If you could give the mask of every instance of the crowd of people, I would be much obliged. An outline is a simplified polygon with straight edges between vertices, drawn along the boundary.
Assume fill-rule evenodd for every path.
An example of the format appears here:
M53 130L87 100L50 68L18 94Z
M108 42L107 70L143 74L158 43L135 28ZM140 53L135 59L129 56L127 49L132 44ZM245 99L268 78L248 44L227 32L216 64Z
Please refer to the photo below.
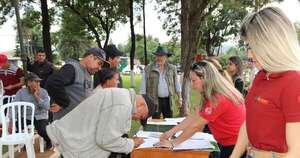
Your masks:
M60 153L61 157L70 158L80 157L87 158L99 157L104 158L128 157L131 151L143 143L143 139L135 137L129 139L127 134L131 127L131 119L141 120L144 126L148 117L157 119L174 117L173 110L175 106L182 107L181 86L176 67L167 61L170 54L167 49L159 46L154 53L156 59L146 66L142 74L141 87L138 95L133 89L123 89L121 76L117 69L123 53L113 45L109 45L103 49L97 48L88 49L80 60L69 59L58 71L46 58L45 52L38 50L34 64L27 63L29 72L24 78L24 72L16 66L9 63L6 55L0 53L0 76L6 95L16 95L15 101L24 101L33 103L36 107L34 122L35 127L39 135L45 139L47 148L56 147ZM190 79L192 87L201 97L202 103L196 112L190 114L178 125L161 135L160 140L155 146L160 147L173 148L189 138L195 133L207 128L216 140L220 149L220 153L210 155L215 158L237 158L249 156L253 158L300 158L300 74L300 51L298 39L293 25L282 11L275 7L266 7L247 16L241 24L240 35L247 49L247 54L254 66L259 70L247 90L243 78L243 62L239 56L233 56L228 59L227 70L214 58L203 59L192 64L190 68ZM183 131L175 140L173 134Z

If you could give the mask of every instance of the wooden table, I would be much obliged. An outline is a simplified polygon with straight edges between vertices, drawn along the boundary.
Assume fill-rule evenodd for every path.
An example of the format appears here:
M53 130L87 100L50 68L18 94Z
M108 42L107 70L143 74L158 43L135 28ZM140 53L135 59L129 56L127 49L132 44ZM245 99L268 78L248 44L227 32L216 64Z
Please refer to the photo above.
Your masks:
M145 148L141 149L137 149L133 150L131 154L131 158L209 158L210 151L196 150L178 151L172 151L168 149L162 148Z

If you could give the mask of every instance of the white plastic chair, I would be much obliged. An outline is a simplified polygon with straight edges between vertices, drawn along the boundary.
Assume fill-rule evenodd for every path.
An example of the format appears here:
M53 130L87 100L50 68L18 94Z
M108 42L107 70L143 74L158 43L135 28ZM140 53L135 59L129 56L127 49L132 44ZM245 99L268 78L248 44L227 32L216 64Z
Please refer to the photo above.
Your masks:
M0 109L0 114L2 125L2 136L0 139L0 150L2 154L2 148L3 145L7 145L11 146L21 144L25 144L26 148L27 156L29 158L35 158L35 153L33 144L34 128L34 115L35 107L32 103L24 102L13 102L1 106ZM12 132L11 135L8 131L8 124L6 120L8 115L9 115L13 125L12 128ZM27 116L27 109L31 110L30 118L31 120L29 125L26 124ZM10 150L9 153L9 157L14 157L14 152ZM7 111L7 115L5 115L5 110ZM1 153L0 158L3 158ZM18 123L16 127L16 122ZM22 126L22 122L23 124L23 129Z
M1 97L0 102L0 106L3 105L4 105L4 103L5 99L7 102L5 104L9 103L10 103L15 99L15 95L9 96L10 95L5 95Z

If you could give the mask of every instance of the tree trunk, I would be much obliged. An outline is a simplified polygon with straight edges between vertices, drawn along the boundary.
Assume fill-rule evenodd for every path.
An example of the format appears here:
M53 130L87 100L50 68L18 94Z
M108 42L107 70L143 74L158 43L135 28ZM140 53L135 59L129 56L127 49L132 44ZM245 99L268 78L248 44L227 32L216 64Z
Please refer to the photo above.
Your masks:
M108 43L110 35L110 30L105 30L106 36L105 41L103 47L104 49L108 44Z
M134 65L135 49L135 40L136 36L135 38L134 26L133 22L134 18L133 11L133 0L130 0L129 6L130 10L130 16L129 14L130 22L131 38L131 44L130 57L130 61L131 77L131 87L135 87L134 77L133 68L134 70Z
M204 19L211 11L205 12L205 10L209 4L209 0L201 0L203 1L195 0L181 0L181 45L182 55L181 57L184 75L183 78L182 91L183 105L181 109L180 110L180 115L183 116L187 115L189 102L190 84L189 74L190 72L190 67L193 62L193 57L197 51L198 46L200 41L200 29ZM219 2L215 3L218 4Z
M182 106L180 110L180 114L181 116L185 116L187 113L189 100L189 88L188 81L186 78L186 73L188 73L189 72L185 71L188 66L186 65L187 61L186 62L185 58L189 52L188 50L189 48L189 44L188 40L189 36L188 32L189 30L189 17L188 13L189 9L189 4L188 0L181 0L181 59L182 67L184 71L184 74L182 88L182 94L183 102Z
M17 28L19 37L20 48L21 52L21 59L23 63L23 69L25 74L25 78L27 75L27 58L24 50L23 37L23 33L21 21L20 17L19 8L19 4L18 6L19 1L17 0L12 0L15 11L17 24Z
M145 16L145 7L146 3L145 5L145 0L143 0L142 4L143 6L142 5L143 9L143 27L144 41L144 65L146 66L148 64L147 57L147 48L146 33L146 28L145 19L146 21Z
M47 0L42 0L40 1L41 3L42 21L42 27L43 43L44 51L45 51L48 61L52 62L52 57L51 42L50 31L50 27L49 14L48 9Z

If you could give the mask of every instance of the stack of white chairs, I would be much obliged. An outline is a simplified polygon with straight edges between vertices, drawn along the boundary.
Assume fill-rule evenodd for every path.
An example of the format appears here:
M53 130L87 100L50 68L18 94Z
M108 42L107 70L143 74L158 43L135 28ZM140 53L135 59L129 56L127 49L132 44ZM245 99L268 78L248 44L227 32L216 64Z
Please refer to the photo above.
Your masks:
M34 145L33 147L34 131L34 123L33 125L34 118L34 114L35 108L34 104L26 102L13 102L1 106L0 109L0 114L2 126L2 136L0 139L0 158L2 158L2 146L5 145L12 146L16 145L25 144L26 148L27 156L29 158L35 158ZM8 131L8 120L7 122L8 117L12 122L13 126L12 127L12 131L10 134ZM14 152L13 150L9 150L9 157L12 158L14 157ZM27 117L27 111L28 109L32 111L30 115L30 119L25 117ZM31 120L29 124L26 123L27 120ZM7 112L5 115L5 111ZM15 124L18 123L17 125Z

